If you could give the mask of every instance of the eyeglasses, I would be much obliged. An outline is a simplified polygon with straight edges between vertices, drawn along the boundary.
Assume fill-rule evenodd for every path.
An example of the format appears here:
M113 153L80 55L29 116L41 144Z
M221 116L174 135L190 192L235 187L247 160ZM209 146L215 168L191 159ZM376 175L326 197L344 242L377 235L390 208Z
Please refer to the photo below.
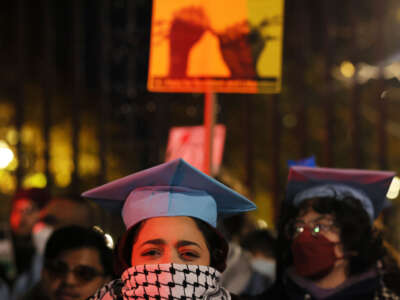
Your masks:
M81 283L87 283L93 280L97 277L106 275L92 267L84 265L79 265L71 269L66 263L56 260L52 261L46 261L45 266L46 270L50 272L54 276L58 278L64 277L70 272L72 272L77 281Z
M320 218L318 219L308 223L306 223L302 221L297 220L289 224L288 225L285 229L286 234L288 238L294 238L301 234L305 229L307 227L311 230L311 234L315 236L316 236L321 233L335 232L338 230L337 226L333 220L324 218Z

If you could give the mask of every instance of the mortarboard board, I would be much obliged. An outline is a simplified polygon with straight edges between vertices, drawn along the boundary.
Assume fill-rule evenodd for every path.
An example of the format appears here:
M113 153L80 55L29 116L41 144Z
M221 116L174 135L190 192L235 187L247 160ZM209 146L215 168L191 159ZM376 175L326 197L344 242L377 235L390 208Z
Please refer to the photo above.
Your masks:
M360 201L372 220L376 219L385 203L388 190L395 173L390 171L379 171L351 169L317 168L298 166L290 167L286 195L286 200L294 205L298 205L304 200L315 197L333 197L339 200L349 197L357 198Z
M227 216L256 209L256 206L248 199L209 176L200 171L181 159L176 159L113 181L85 192L81 196L95 200L107 210L122 212L122 217L127 228L128 228L147 218L165 216L188 216L200 219L216 228L218 216Z

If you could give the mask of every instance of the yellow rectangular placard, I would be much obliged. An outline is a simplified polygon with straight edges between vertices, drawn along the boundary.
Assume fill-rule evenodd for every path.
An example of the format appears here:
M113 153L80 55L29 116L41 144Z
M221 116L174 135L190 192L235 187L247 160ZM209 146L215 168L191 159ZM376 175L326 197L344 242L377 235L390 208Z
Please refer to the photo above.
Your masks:
M212 0L153 0L153 7L148 84L148 90L156 92L205 92L210 91L232 93L279 93L281 88L281 77L284 0L232 0L228 1Z

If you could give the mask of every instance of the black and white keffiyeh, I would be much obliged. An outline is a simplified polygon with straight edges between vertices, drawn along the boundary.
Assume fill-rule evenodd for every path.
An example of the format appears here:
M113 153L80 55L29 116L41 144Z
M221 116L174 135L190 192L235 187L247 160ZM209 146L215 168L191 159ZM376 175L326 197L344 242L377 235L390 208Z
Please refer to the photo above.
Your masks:
M124 300L138 299L171 300L196 299L213 300L211 299L231 300L230 293L219 285L219 278L221 274L213 268L208 266L175 264L171 263L170 264L148 265L144 265L134 266L126 270L121 277L122 282L121 295ZM118 299L111 296L116 292L109 289L103 290L103 295L97 295L97 297L91 299Z

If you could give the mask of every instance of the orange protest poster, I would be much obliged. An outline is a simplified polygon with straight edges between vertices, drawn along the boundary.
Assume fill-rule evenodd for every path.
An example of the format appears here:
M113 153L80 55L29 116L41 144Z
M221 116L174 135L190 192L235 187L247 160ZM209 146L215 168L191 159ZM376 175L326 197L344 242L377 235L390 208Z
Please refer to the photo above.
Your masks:
M209 91L224 93L279 93L281 88L282 45L284 0L232 0L228 1L204 0L153 0L150 55L148 78L148 90L155 92L197 92L201 93Z
M166 154L166 162L178 158L182 158L200 170L204 171L204 166L203 162L204 158L204 142L205 135L203 126L188 126L184 127L173 127L170 129ZM223 125L216 125L214 128L212 159L212 174L217 174L219 170L222 160L225 140L226 132L226 127Z

